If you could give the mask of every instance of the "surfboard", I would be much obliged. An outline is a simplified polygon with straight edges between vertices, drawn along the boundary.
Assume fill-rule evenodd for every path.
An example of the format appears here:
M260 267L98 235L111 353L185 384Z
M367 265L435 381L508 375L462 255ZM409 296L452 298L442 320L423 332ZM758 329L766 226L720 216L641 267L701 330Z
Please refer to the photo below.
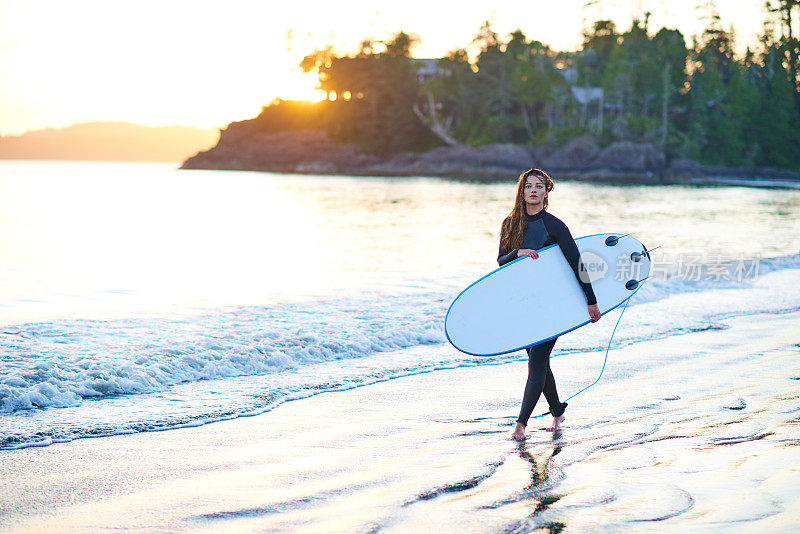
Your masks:
M538 250L539 258L535 259L524 256L489 273L467 287L452 301L445 318L445 333L450 343L461 352L477 356L492 356L516 351L548 340L576 329L590 322L585 295L558 245L552 245ZM604 314L620 305L636 293L650 273L651 261L646 248L637 240L629 235L606 233L586 236L575 239L585 269L579 274L591 283L600 311Z

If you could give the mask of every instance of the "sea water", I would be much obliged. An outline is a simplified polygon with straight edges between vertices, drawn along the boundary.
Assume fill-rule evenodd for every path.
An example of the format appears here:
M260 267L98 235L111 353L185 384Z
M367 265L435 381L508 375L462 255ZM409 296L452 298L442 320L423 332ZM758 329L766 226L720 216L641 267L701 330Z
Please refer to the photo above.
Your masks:
M524 352L482 359L462 354L446 344L442 321L450 302L464 286L496 267L500 224L514 202L514 176L503 182L467 182L423 177L397 178L291 175L250 172L180 170L173 164L0 161L0 449L20 448L88 437L174 428L263 413L285 401L444 368L493 364L525 358ZM800 311L800 190L738 187L613 185L557 181L548 210L568 224L574 236L605 232L630 233L653 250L653 275L635 295L614 338L614 346L715 328L727 317ZM580 329L560 339L554 358L606 348L617 316L617 310L591 329Z

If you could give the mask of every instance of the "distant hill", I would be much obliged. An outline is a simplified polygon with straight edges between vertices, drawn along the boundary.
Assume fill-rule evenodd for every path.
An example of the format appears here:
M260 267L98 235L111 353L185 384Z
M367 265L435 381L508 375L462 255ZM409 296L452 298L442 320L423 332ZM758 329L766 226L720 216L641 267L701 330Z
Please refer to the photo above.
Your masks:
M124 122L86 122L59 129L49 129L32 131L16 136L0 136L0 159L90 160L113 161L182 161L200 151L215 145L219 135L217 130L185 126L172 126L156 127Z

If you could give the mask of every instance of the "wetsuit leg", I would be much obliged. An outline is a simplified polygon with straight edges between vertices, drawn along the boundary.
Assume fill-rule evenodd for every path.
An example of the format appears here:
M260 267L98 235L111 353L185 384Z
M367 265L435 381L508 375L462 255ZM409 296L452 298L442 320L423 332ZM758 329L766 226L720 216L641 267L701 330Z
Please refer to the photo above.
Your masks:
M564 414L567 403L561 403L556 389L555 380L549 365L549 357L548 359L548 370L544 388L543 389L543 393L549 405L551 415L557 417Z
M528 420L539 398L543 392L553 412L557 410L561 412L553 415L562 415L563 407L559 400L554 378L549 363L549 357L557 339L553 339L531 347L527 349L529 357L528 367L529 371L519 417L517 421L523 425L527 425Z

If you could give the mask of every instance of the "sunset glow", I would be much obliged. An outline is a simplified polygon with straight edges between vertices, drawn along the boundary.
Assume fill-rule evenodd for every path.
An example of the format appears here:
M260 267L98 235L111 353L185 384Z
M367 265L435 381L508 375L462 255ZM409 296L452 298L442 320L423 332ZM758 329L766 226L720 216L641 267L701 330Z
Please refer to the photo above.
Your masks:
M281 85L282 89L278 96L284 100L306 100L316 102L323 100L327 97L326 93L320 89L316 89L317 81L317 75L312 72L304 73L299 69L289 71Z
M611 17L621 29L629 26L631 18L646 10L651 11L650 25L679 27L687 39L701 31L704 23L695 15L700 0L664 0L610 1L586 10L583 0L566 0L556 6L539 3L511 3L494 6L470 0L455 10L447 6L412 1L401 4L353 2L345 9L330 3L315 1L282 5L240 0L224 4L178 0L165 3L148 0L134 3L97 0L57 1L0 0L0 135L93 120L123 120L153 125L176 124L215 127L256 115L262 106L275 98L321 100L328 96L315 89L316 76L300 72L297 65L304 55L329 43L344 52L356 50L360 41L369 37L379 40L401 29L421 37L413 52L416 57L440 57L455 48L469 46L475 32L487 18L501 36L519 27L530 37L565 51L579 47L584 21ZM761 2L737 1L719 3L724 26L735 26L738 49L754 43L763 21ZM447 20L445 32L440 21Z

